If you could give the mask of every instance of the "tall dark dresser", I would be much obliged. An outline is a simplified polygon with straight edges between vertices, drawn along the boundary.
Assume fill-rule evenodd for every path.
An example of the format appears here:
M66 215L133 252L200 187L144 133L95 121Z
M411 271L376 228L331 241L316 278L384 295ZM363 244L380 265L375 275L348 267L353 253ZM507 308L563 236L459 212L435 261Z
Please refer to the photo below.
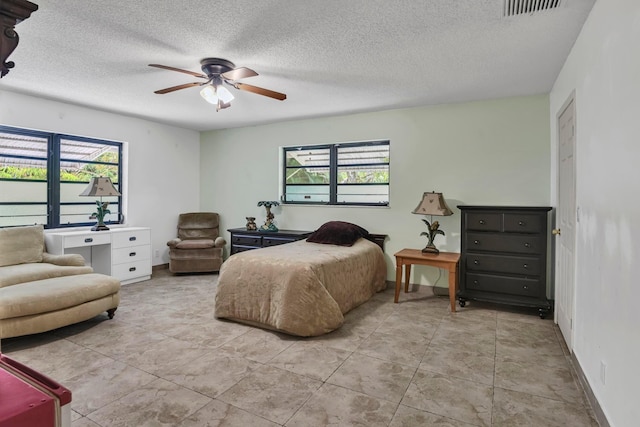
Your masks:
M459 291L457 295L460 306L465 307L467 300L476 300L538 308L540 317L544 318L552 308L546 295L548 266L547 259L548 213L551 207L481 206L460 205L461 217L461 247Z

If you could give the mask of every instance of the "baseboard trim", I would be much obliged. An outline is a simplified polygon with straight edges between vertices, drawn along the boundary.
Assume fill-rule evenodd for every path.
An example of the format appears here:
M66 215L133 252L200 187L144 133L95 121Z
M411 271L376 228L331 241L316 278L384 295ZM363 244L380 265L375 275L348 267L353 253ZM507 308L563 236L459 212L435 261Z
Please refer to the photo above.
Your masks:
M574 353L572 351L570 357L575 371L589 403L593 411L595 417L600 427L611 427L590 385L587 380L583 370Z
M154 271L161 270L165 270L169 268L169 264L167 263L165 264L161 264L152 266L152 272Z

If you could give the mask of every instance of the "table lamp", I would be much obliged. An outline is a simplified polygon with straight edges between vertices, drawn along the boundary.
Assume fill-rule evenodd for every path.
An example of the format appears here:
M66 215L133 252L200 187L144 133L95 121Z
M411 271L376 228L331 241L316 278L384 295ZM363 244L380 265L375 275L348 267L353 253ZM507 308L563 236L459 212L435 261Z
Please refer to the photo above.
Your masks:
M90 229L93 231L97 231L110 230L104 223L104 219L105 215L111 213L108 209L109 201L103 202L102 199L103 196L121 196L121 193L116 189L111 181L109 177L93 177L83 192L78 195L83 196L89 196L100 197L100 200L96 200L97 209L96 212L91 215L90 219L97 219L98 223Z
M454 214L447 205L442 194L443 193L429 192L424 192L421 201L412 213L415 214L430 215L431 223L426 219L421 220L426 224L428 230L427 232L423 232L419 235L428 237L428 242L426 246L422 251L424 253L439 253L433 242L435 236L439 234L444 236L446 234L441 230L439 230L439 222L432 220L432 216L449 216Z

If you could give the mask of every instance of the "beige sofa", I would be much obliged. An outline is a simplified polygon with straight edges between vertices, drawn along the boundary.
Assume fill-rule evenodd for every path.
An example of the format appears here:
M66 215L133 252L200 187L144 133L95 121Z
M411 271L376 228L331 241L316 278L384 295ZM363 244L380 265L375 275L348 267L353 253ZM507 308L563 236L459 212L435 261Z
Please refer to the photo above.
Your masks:
M52 255L45 252L44 231L41 225L0 229L0 339L43 332L89 319L105 311L111 319L119 303L120 282L115 278L106 275L93 273L92 267L86 266L83 257L77 254L61 255Z

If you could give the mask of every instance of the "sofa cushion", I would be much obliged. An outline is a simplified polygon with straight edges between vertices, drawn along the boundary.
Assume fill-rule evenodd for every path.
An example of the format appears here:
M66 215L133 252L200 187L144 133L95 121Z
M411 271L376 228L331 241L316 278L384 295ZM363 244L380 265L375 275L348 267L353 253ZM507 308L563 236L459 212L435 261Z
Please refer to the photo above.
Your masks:
M44 248L44 230L42 224L33 226L6 228L0 229L0 267L18 264L29 263L37 263L42 261L42 255Z
M175 247L178 249L203 249L210 248L214 247L214 240L210 239L194 239L190 240L183 240L178 243Z
M0 319L5 319L50 312L78 305L120 292L120 283L116 278L101 274L92 273L54 278L24 283L17 286L9 286L0 289Z
M68 253L70 254L60 254L56 255L43 252L42 257L43 255L42 262L47 263L54 264L60 266L85 266L85 261L82 255L78 254Z
M46 263L32 263L28 264L22 264L0 267L0 288L13 285L34 281L59 277L92 273L93 269L88 266L62 266Z

